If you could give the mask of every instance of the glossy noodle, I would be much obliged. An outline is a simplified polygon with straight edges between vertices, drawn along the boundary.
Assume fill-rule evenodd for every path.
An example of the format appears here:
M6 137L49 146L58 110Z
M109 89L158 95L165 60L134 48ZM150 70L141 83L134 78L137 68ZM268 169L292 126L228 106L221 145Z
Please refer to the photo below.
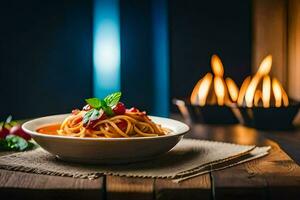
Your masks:
M163 135L168 134L169 130L158 125L151 121L151 119L142 112L127 112L123 115L117 115L113 117L103 120L99 120L93 125L88 128L83 126L83 117L86 111L80 111L79 113L70 116L65 119L61 125L60 129L57 131L58 135L70 136L77 137L104 137L108 138L129 137L150 137Z

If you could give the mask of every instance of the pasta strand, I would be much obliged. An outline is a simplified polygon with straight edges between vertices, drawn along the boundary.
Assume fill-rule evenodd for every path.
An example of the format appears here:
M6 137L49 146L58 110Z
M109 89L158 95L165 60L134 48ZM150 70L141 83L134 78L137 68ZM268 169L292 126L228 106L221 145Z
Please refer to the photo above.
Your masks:
M83 126L83 117L87 111L81 111L76 114L74 114L66 118L61 125L59 130L56 131L60 135L78 137L104 137L108 138L131 137L152 137L169 134L170 130L169 129L163 128L159 125L155 124L145 113L141 112L127 112L123 115L117 115L97 122L91 127L87 128ZM120 122L127 125L124 128L119 126Z

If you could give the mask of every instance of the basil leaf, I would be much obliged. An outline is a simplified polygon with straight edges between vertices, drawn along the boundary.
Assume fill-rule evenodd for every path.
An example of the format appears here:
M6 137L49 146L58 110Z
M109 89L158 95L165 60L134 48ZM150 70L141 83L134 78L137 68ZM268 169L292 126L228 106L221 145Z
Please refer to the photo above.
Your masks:
M24 139L18 136L12 135L8 135L5 139L7 143L7 147L12 150L16 150L21 151L25 150L28 146L28 142Z
M34 148L35 146L35 144L22 138L18 136L12 135L10 135L5 138L7 139L1 139L0 142L0 150L9 150L18 151L22 151Z
M86 127L90 125L88 124L92 121L99 119L102 114L103 114L103 110L92 109L86 113L83 118L83 126Z
M105 100L101 100L101 107L105 113L109 116L115 115L114 114L114 112L113 112L111 107L108 105L107 106L107 102Z
M111 107L115 106L119 101L121 97L121 92L117 92L112 94L111 94L104 98L104 100L103 100L96 98L90 98L85 100L90 106L94 108L86 113L83 118L83 124L86 125L88 124L89 120L93 120L98 119L98 118L100 115L99 110L101 109L109 116L113 116L114 114L114 113Z
M100 100L100 103L101 107L100 105L101 108L106 107L108 106L105 100Z
M114 106L118 103L121 97L122 93L120 92L117 92L113 93L104 98L105 103L106 101L107 106L113 107Z
M86 102L92 107L98 109L101 107L101 101L97 98L88 98L90 99L85 99Z
M89 120L95 109L92 109L87 112L85 114L83 118L83 124L86 125L89 121Z
M114 114L114 113L111 107L107 106L108 107L102 107L103 111L109 116L113 116Z
M90 117L89 116L89 120L94 121L92 120L97 120L100 116L100 112L98 110L94 109L93 110L93 111Z

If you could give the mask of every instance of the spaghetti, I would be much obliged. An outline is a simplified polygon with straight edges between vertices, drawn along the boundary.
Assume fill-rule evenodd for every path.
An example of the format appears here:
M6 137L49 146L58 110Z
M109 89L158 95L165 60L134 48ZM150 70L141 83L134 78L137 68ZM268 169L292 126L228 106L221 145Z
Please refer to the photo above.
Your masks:
M92 105L88 104L83 110L77 110L73 111L71 115L65 119L61 125L59 130L57 130L58 135L66 136L81 137L103 137L107 138L134 137L152 137L166 135L169 131L168 129L161 127L161 125L156 124L147 116L145 112L142 112L135 108L126 109L123 103L119 102L112 107L110 113L110 109L105 108L95 109ZM108 112L110 114L108 117Z

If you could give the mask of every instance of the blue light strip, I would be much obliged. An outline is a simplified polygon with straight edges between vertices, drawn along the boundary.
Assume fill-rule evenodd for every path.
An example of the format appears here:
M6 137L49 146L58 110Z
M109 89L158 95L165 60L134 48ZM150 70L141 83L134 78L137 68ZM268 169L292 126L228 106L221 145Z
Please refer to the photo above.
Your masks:
M153 45L154 81L154 95L155 93L154 102L154 114L161 116L169 116L169 106L170 102L169 95L169 53L168 20L168 13L167 0L153 0L153 9L152 7L153 13Z
M120 90L120 31L119 0L94 0L93 37L93 65L94 69L93 74L93 92L95 97L102 98L108 94Z

